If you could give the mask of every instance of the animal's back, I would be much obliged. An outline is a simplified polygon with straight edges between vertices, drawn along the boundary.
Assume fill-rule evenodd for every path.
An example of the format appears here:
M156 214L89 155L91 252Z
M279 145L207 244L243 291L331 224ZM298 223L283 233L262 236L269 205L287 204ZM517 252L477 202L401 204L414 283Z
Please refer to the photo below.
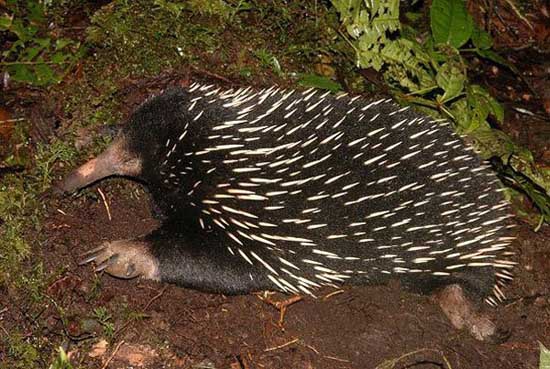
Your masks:
M322 284L379 282L393 276L408 284L424 289L456 281L465 283L475 293L485 297L493 291L500 299L499 280L512 278L506 249L511 239L509 232L509 208L499 192L499 180L445 123L435 121L386 99L369 101L356 97L334 96L314 90L295 92L276 89L224 91L196 84L186 90L174 91L162 97L179 117L169 127L156 161L144 170L156 199L174 219L180 219L188 237L218 245L218 251L228 258L241 258L251 265L262 268L275 286L287 291L308 291Z

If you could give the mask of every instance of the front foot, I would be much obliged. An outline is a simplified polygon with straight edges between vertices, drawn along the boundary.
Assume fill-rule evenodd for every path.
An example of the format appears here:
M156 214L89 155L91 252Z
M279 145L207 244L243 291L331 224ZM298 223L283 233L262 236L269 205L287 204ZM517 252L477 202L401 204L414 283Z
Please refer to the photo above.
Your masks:
M95 271L99 272L104 270L112 276L124 279L129 279L139 277L156 280L160 280L159 263L157 259L151 254L147 245L145 242L133 240L117 240L119 241L105 242L100 246L84 254L84 259L78 265L83 265L92 262L96 265Z

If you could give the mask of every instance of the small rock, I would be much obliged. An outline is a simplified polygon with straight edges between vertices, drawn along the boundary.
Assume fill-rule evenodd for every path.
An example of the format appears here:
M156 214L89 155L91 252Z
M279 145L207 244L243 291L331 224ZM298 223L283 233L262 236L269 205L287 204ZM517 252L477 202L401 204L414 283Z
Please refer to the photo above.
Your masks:
M91 350L88 355L93 358L104 356L106 352L108 346L108 342L105 340L100 340L100 341L93 345Z
M145 345L123 344L117 352L115 356L115 360L123 361L127 363L132 366L139 367L147 367L157 359L158 355L156 351L150 347Z

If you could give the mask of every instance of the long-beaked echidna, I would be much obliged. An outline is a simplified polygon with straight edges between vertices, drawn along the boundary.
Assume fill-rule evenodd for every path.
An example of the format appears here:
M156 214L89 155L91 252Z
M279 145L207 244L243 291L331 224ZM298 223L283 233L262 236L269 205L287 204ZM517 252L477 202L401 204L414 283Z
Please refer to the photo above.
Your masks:
M458 287L472 297L494 304L503 297L501 285L512 278L508 247L511 240L509 207L499 192L499 180L445 122L436 121L386 99L371 101L343 94L335 96L312 89L304 91L284 90L274 87L258 91L252 89L226 90L196 83L186 88L173 89L145 102L106 151L69 175L62 185L63 190L71 192L107 176L118 175L135 177L147 184L153 198L167 218L161 227L143 238L107 243L92 251L85 262L95 260L99 269L124 278L140 276L203 290L232 294L267 289L306 294L323 285L383 283L390 278L398 279L402 284L424 292L447 286Z

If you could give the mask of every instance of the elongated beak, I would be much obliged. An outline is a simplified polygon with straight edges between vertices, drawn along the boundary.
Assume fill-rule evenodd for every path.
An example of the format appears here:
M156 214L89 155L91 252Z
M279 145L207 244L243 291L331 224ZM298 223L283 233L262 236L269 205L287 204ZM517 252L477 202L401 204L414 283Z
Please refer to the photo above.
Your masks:
M115 175L132 176L138 176L141 171L141 160L133 155L126 149L127 146L124 137L118 137L106 150L95 158L84 164L69 174L58 186L61 191L65 193L71 193L79 189L87 186L107 177Z

